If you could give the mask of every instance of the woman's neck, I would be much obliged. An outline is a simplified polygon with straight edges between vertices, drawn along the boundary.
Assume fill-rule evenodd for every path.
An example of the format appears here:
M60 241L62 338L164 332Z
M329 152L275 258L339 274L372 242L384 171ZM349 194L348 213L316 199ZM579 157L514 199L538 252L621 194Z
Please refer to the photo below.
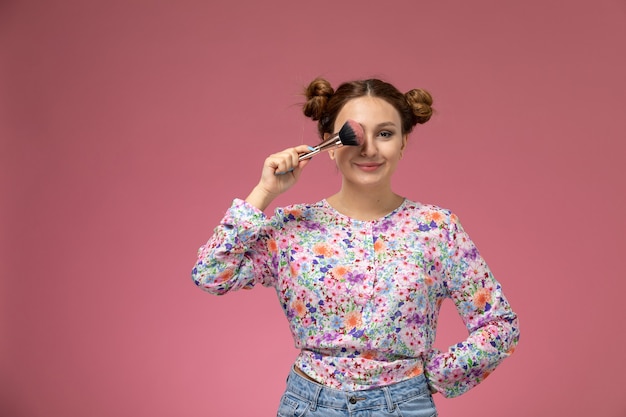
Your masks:
M389 189L381 190L353 190L347 187L343 187L338 193L325 199L331 206L341 213L354 219L366 221L375 220L385 216L400 206L405 199Z

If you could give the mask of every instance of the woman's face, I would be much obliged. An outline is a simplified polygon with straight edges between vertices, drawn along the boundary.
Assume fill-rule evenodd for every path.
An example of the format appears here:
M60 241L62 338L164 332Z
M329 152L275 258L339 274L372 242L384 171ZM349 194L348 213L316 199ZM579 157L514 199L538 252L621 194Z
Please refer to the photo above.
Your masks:
M347 120L353 120L361 125L364 131L364 141L362 146L345 146L330 152L330 156L336 163L343 176L345 185L360 186L390 186L392 175L400 159L407 140L407 135L403 135L401 129L402 123L398 111L386 101L375 97L365 96L348 101L339 113L335 122L335 131L339 130Z

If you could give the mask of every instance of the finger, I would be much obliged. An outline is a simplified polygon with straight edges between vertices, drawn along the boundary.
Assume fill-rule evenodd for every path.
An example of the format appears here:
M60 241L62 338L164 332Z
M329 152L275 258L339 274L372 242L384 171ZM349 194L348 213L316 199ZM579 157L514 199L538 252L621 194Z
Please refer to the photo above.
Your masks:
M291 165L290 161L291 157L290 152L287 150L270 155L267 159L266 162L269 167L280 170L284 170L290 167Z
M303 167L299 158L301 154L311 151L313 148L307 145L300 145L295 147L286 149L280 152L271 155L267 158L266 163L267 166L271 167L276 175L281 175L292 171L298 167Z
M300 155L298 147L289 148L279 153L278 156L281 160L279 164L281 166L276 170L280 173L290 172L294 170L299 164L299 157Z
M284 172L290 172L294 170L294 168L296 168L298 164L298 155L295 149L289 149L284 152L283 157Z
M304 144L303 145L299 145L294 148L298 154L301 154L306 153L315 149L314 147Z
M277 155L273 162L273 170L276 175L281 175L290 172L294 169L291 156L290 154L280 154L282 155Z
M292 167L297 167L299 163L299 157L300 155L296 149L297 148L292 148L291 153L290 151L291 161Z
M276 170L274 174L277 175L284 175L290 173L294 171L294 168L289 168L288 170L282 171Z

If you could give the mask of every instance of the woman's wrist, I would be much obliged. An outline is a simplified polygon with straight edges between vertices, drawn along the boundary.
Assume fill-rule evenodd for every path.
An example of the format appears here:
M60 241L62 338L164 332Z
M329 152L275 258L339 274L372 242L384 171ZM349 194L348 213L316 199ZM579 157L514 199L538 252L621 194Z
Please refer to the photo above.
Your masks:
M269 205L277 196L268 192L258 185L254 187L254 188L245 200L248 203L262 211L264 211Z

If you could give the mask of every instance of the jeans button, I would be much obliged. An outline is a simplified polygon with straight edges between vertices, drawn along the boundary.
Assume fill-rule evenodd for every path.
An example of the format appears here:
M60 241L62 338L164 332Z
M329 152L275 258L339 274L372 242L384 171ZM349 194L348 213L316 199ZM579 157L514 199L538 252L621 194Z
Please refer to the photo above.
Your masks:
M350 397L349 401L351 404L355 404L357 403L357 399L354 397Z

